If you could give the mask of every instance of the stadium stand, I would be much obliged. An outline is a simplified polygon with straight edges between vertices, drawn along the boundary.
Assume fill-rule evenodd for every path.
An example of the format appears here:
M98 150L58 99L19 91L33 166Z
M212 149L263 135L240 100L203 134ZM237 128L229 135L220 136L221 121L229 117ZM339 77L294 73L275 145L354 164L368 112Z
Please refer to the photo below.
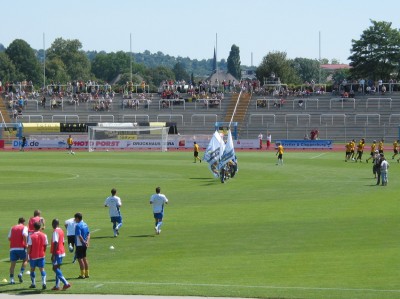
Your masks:
M342 142L349 139L366 137L378 139L383 137L391 139L398 138L398 127L400 123L400 92L389 93L384 96L376 94L370 95L357 94L352 98L341 98L330 93L318 94L309 94L306 98L293 95L282 97L278 95L259 95L242 92L233 121L239 123L239 138L251 139L257 137L260 131L265 132L270 131L274 138L302 139L313 130L318 129L320 139L330 139ZM147 93L143 95L134 94L133 99L125 99L122 94L115 94L107 104L102 104L103 99L74 101L69 98L59 99L53 106L51 100L47 100L44 106L39 97L31 95L22 106L22 111L16 117L16 121L25 122L122 122L159 121L177 123L178 133L187 135L210 134L214 129L215 122L230 122L238 97L239 93L226 93L223 99L202 98L198 99L194 98L188 93L181 93L178 99L163 99L159 93ZM0 102L3 115L13 122L13 107L7 106L7 99L3 98Z

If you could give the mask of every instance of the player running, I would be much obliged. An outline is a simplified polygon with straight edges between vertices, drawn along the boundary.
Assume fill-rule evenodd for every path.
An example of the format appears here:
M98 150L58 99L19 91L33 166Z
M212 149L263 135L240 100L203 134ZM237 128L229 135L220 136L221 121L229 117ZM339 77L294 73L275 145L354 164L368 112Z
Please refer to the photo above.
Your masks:
M380 154L384 154L384 139L381 139L378 145L378 151Z
M400 142L399 140L395 140L393 143L393 153L394 153L392 157L393 160L397 154L398 156L398 143Z
M356 163L359 159L361 163L362 161L362 157L365 144L365 140L363 137L359 142L357 146L357 155L355 161Z
M373 140L373 143L371 145L370 157L366 159L367 164L370 159L374 159L375 155L376 145L376 140Z
M153 213L155 221L155 228L156 234L160 234L161 232L161 225L163 224L164 204L168 204L168 200L166 196L165 195L160 193L161 189L158 186L156 189L156 194L153 194L150 199L150 204L154 205L153 206Z
M353 160L354 162L355 158L355 152L356 144L354 139L350 142L351 146L350 156L351 160Z
M276 165L282 165L283 167L283 157L284 149L282 145L283 144L279 144L278 148L277 149L276 155L278 156Z
M117 237L119 234L119 230L122 225L122 216L120 210L121 205L122 207L122 203L120 197L116 196L117 191L114 187L111 191L111 196L107 197L104 204L105 207L109 207L109 213L113 227L114 237Z
M199 157L199 146L195 141L194 143L194 148L193 146L194 156L194 162L195 164L197 160L199 160L201 164L202 160Z

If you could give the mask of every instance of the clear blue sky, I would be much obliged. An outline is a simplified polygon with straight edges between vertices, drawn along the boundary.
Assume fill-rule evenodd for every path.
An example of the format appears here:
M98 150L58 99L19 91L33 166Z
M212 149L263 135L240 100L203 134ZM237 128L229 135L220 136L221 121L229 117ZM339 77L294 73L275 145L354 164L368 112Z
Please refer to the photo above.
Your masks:
M203 0L199 1L183 0L144 0L140 1L130 0L107 1L103 0L41 0L37 1L23 0L15 0L2 7L0 42L6 47L15 39L23 39L36 49L43 49L43 32L47 49L57 37L80 40L84 50L91 50L111 52L130 50L130 34L132 34L132 52L141 52L148 50L153 53L159 51L169 55L202 59L213 58L213 50L217 42L218 59L227 58L231 47L234 43L239 47L242 64L250 65L253 52L253 65L258 66L264 56L273 51L286 51L288 58L301 57L315 59L319 58L319 31L321 35L321 58L337 59L342 63L348 63L352 39L359 39L363 31L371 25L371 20L392 22L392 28L400 28L400 1L342 0L333 1L319 0L282 0L278 1L262 0Z

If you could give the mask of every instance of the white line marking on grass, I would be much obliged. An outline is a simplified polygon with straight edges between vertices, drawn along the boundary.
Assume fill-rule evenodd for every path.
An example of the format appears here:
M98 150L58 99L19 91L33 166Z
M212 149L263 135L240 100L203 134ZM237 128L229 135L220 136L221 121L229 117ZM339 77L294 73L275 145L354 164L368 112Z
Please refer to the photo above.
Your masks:
M318 158L326 154L327 153L322 153L316 156L314 156L308 159L313 159Z
M105 284L97 284L99 285L95 285L94 288L99 288L103 286Z
M126 282L119 281L115 282L105 282L101 284L120 284L143 285L168 285L200 287L226 287L233 288L231 287L244 288L250 288L273 289L293 289L315 291L338 291L363 292L367 292L384 293L382 292L391 293L400 293L400 289L396 290L375 289L361 288L346 288L312 287L306 287L296 286L292 287L288 286L265 286L241 285L219 284L198 284L165 282L166 283L160 282ZM102 283L92 281L89 283L95 283L100 284Z
M1 259L0 262L10 261L9 260L9 258L3 258L5 259Z
M100 231L100 229L95 229L93 230L89 233L93 233L99 231Z

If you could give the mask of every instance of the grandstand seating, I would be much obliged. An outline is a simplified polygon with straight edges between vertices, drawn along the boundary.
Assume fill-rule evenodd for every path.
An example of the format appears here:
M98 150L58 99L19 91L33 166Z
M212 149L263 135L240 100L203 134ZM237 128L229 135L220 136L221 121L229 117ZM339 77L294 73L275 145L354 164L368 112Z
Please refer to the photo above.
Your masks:
M384 137L391 139L398 138L398 127L400 123L400 93L393 93L383 96L356 95L354 99L341 99L330 94L316 95L306 98L289 97L285 99L245 95L240 100L240 105L233 120L239 122L239 138L257 138L259 132L271 132L274 138L301 139L313 129L319 129L319 137L341 141L368 136L370 138L378 139ZM53 109L48 102L44 109L38 99L29 99L24 109L22 115L17 118L20 122L125 122L158 121L176 122L179 133L192 135L199 134L210 134L214 129L215 121L229 121L238 94L226 94L224 99L214 105L207 105L207 101L202 100L192 101L189 95L184 94L179 101L169 100L165 104L158 94L146 94L146 100L151 98L151 102L141 101L129 108L125 105L122 96L117 94L107 110L95 111L93 103L82 103L76 104L65 101Z

